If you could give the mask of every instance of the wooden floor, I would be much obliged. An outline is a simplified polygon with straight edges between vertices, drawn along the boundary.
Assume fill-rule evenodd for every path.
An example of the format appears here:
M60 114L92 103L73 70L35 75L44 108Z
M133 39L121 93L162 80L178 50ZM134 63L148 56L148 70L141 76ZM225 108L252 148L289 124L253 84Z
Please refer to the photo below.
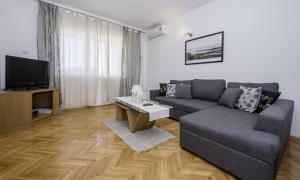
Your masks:
M112 132L100 122L106 118L113 117L115 114L113 105L96 108L88 108L66 111L62 114L41 121L34 125L33 129L2 135L0 138L0 179L11 179L15 180L24 179L62 179L79 180L90 179L99 180L126 179L131 180L135 179L140 180L166 180L170 179L175 180L193 179L202 180L229 180L234 178L221 170L180 148L179 143L179 126L178 122L168 119L159 121L156 125L170 132L176 136L176 139L169 141L146 153L138 155L134 152ZM277 178L281 180L300 179L300 142L297 140L291 140L289 145Z

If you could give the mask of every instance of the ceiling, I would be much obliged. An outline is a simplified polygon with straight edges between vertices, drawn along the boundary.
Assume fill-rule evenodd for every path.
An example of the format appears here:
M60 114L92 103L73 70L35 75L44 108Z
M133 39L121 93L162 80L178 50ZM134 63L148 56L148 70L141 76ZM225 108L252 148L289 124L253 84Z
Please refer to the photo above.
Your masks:
M86 11L97 15L102 16L142 29L146 29L159 24L162 24L168 20L188 12L200 6L212 1L214 0L51 0L52 2L57 3L74 8Z

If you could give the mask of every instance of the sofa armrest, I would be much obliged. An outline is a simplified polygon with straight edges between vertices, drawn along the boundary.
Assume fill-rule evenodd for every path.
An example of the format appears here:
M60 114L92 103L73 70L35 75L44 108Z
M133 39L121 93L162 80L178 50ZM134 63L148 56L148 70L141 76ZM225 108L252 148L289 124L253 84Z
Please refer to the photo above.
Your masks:
M281 141L286 141L290 134L291 128L292 118L293 116L294 102L290 100L280 99L279 99L272 105L260 113L256 127L256 129L262 131L274 134L279 136Z
M159 96L160 90L150 90L150 100L154 100L155 97Z

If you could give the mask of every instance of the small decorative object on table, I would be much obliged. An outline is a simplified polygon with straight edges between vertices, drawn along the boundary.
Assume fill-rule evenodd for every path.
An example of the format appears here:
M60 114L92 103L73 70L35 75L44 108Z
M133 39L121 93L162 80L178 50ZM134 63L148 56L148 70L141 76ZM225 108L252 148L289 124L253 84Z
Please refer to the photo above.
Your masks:
M142 103L144 99L144 95L142 89L140 85L134 85L132 88L131 92L132 94L132 98L134 102L138 103Z

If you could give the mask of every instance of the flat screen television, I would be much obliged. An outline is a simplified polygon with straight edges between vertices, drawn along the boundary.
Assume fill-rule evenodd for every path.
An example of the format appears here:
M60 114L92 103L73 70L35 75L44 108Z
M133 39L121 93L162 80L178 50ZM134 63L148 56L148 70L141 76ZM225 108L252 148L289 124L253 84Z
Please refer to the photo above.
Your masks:
M6 84L6 89L28 89L45 88L49 87L49 64L47 61L43 61L25 58L10 56L6 56L5 76Z

